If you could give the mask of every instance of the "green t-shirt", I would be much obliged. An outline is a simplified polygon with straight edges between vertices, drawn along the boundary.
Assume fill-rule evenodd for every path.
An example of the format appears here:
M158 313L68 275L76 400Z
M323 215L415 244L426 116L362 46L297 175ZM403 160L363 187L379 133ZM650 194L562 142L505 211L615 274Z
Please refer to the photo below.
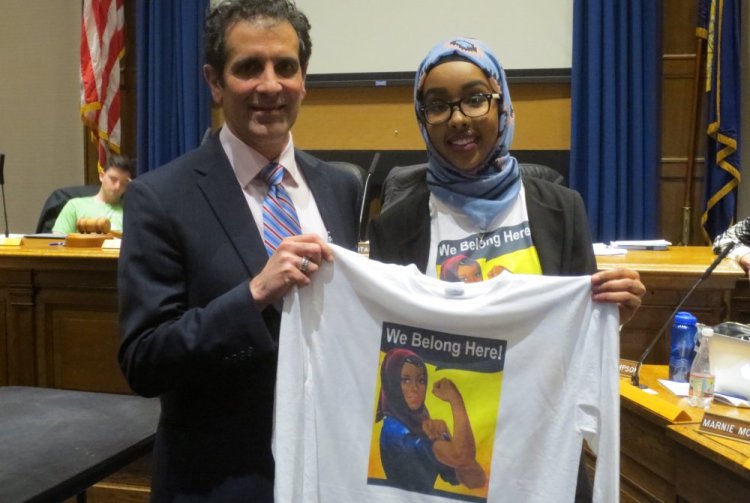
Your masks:
M76 223L79 218L96 218L105 217L109 219L111 224L111 230L118 231L122 231L123 219L123 206L119 203L112 205L101 202L95 196L87 197L72 198L67 202L58 216L53 227L53 232L66 234L77 232Z

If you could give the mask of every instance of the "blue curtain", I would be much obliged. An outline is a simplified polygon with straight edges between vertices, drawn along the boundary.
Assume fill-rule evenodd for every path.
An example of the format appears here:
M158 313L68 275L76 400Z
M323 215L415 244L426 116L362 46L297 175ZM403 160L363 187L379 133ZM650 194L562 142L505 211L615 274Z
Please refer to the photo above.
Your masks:
M600 241L659 238L658 173L660 157L661 31L662 2L658 0L575 0L572 81L572 123L570 183L584 197L594 240Z
M197 146L211 121L211 102L209 90L202 76L202 35L205 12L210 0L137 0L136 6L137 108L137 145L139 174L154 169Z

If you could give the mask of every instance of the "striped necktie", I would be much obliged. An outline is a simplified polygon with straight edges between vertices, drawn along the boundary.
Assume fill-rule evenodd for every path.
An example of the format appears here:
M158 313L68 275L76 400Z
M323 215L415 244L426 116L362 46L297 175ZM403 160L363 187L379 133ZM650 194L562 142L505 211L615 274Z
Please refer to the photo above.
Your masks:
M271 256L284 238L302 233L300 223L294 206L288 193L281 184L286 169L276 162L272 162L261 170L259 175L268 184L268 190L263 202L263 239L268 255Z

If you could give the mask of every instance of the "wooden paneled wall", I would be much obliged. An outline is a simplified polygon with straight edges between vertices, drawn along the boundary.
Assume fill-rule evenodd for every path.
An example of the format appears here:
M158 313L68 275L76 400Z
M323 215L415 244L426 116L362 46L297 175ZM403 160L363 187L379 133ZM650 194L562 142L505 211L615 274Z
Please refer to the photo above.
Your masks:
M371 88L354 87L350 88L309 88L293 133L298 147L313 150L421 150L423 146L414 118L410 87ZM693 94L693 76L695 60L695 33L696 3L682 0L664 0L662 115L660 182L660 215L654 215L660 222L663 237L675 243L681 242L686 169L690 136L690 105ZM570 150L570 84L525 84L511 84L511 91L517 119L513 149L518 150ZM126 61L122 76L123 108L122 123L124 152L135 156L136 103L135 92L135 0L125 0L127 35ZM698 224L702 208L704 168L703 159L703 142L699 142L698 158L695 166L692 191L688 199L692 211L690 244L703 244ZM89 148L87 154L87 181L96 182L95 149ZM214 113L215 123L220 124L220 114Z
M355 87L351 88L315 88L309 89L293 132L296 145L306 150L424 150L424 144L418 129L413 106L411 86L386 88ZM557 83L549 84L524 83L511 85L510 91L516 115L516 124L513 148L520 150L570 150L570 85Z

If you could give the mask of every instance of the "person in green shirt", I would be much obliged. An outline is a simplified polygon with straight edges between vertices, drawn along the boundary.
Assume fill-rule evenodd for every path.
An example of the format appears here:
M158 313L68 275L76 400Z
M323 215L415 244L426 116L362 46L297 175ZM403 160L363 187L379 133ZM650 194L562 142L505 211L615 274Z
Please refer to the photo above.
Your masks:
M76 224L79 218L96 218L105 217L109 219L112 231L122 231L123 215L122 198L128 185L134 174L134 166L132 161L125 156L111 155L106 166L99 176L101 185L97 194L89 197L72 198L65 205L58 216L53 227L53 232L65 234L77 232Z

